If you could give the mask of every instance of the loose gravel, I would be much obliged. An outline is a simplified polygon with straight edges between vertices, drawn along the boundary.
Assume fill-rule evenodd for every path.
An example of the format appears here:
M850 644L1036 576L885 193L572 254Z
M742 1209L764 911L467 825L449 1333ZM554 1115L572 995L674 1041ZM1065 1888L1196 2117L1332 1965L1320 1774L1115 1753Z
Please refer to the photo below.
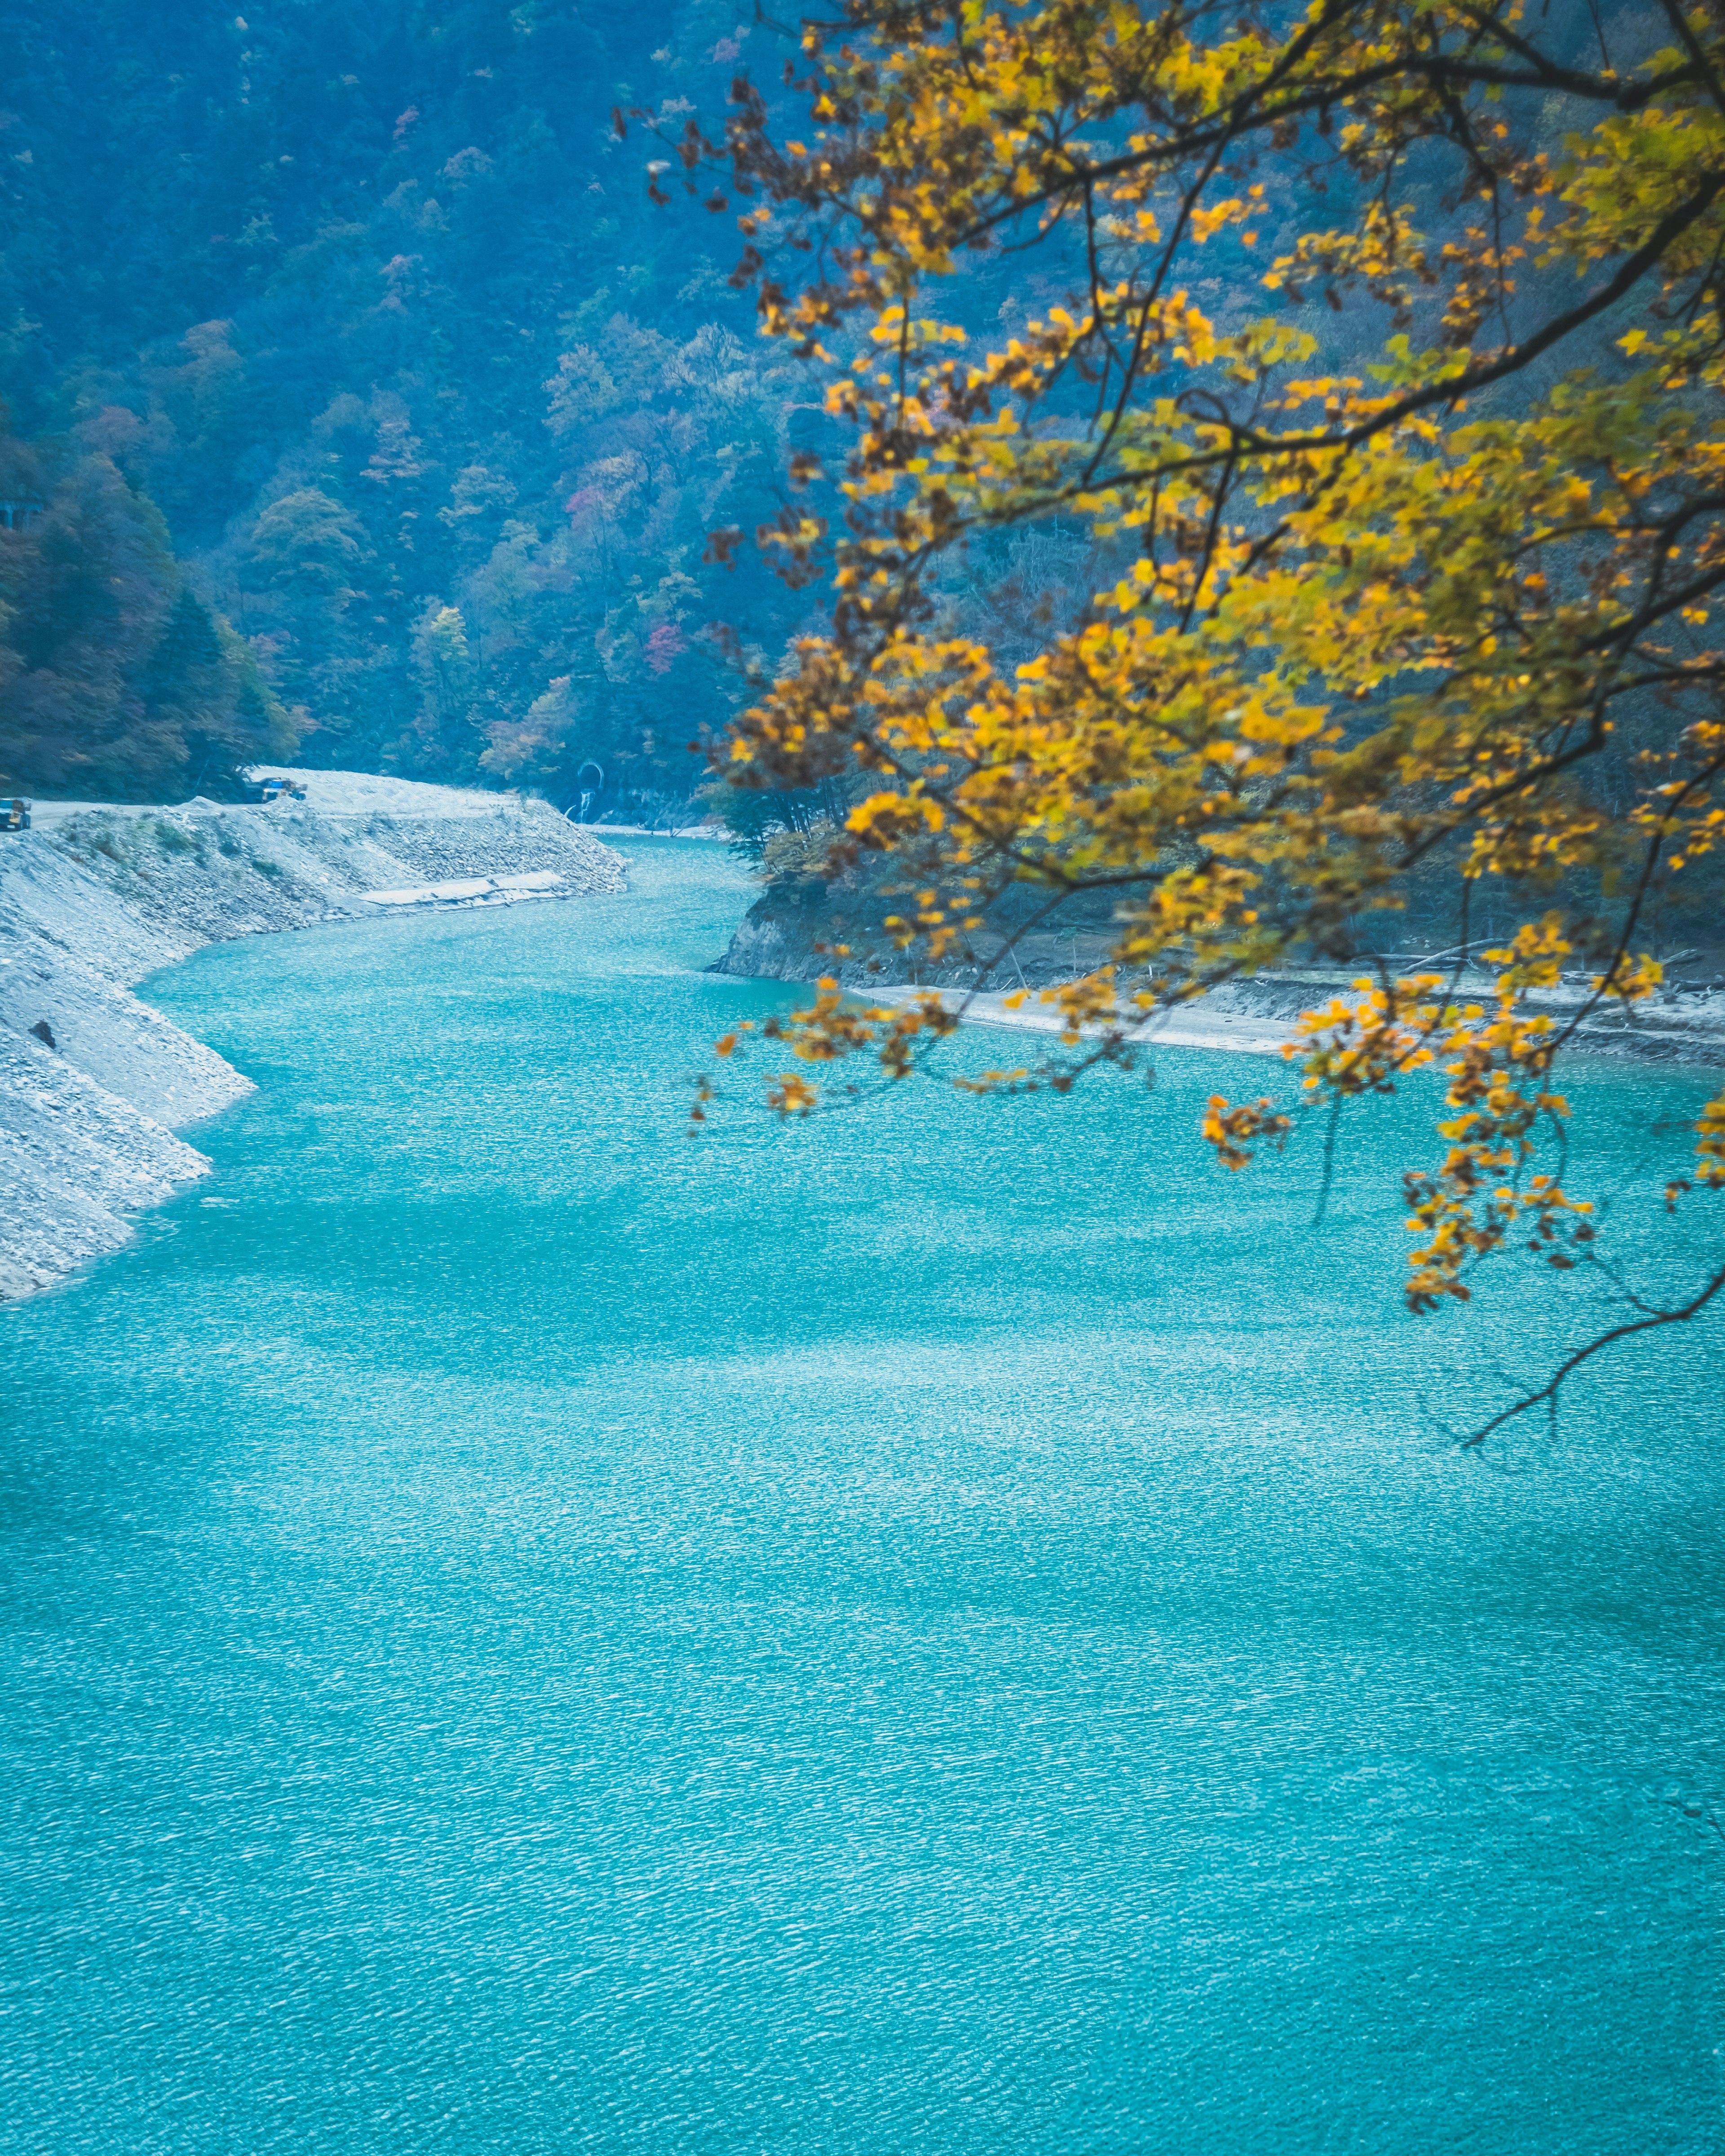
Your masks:
M173 1132L249 1092L248 1080L131 993L131 984L209 942L380 913L367 894L439 883L551 874L557 882L509 892L511 903L569 900L624 888L622 858L544 803L350 773L293 773L309 798L241 808L199 800L167 809L85 808L0 840L0 1301L30 1293L131 1237L131 1216L208 1169L208 1162Z

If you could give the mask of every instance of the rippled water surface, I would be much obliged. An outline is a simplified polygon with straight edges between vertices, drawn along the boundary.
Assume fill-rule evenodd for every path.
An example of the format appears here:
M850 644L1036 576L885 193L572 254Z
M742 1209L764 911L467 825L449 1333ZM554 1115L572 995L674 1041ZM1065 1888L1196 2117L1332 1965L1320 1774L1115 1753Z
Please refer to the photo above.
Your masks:
M637 842L626 898L336 927L208 950L151 993L257 1079L258 1095L198 1135L217 1171L69 1289L1 1313L5 1732L0 2149L252 2156L275 2151L1078 2152L1699 2156L1722 2147L1718 1950L1725 1713L1719 1327L1623 1353L1577 1383L1556 1432L1525 1425L1481 1459L1444 1438L1587 1322L1579 1302L1505 1270L1471 1318L1400 1316L1396 1175L1418 1140L1399 1104L1344 1126L1329 1220L1312 1229L1317 1143L1227 1188L1191 1135L1202 1095L1275 1081L1270 1065L1168 1052L1154 1092L1113 1079L1068 1100L977 1104L930 1086L783 1131L738 1108L691 1145L685 1082L714 1034L778 992L701 975L745 901L734 869L696 845ZM1662 1140L1631 1135L1651 1082L1604 1070L1579 1084L1589 1187L1623 1192L1612 1235L1635 1255ZM1675 1114L1702 1090L1675 1075L1654 1090Z

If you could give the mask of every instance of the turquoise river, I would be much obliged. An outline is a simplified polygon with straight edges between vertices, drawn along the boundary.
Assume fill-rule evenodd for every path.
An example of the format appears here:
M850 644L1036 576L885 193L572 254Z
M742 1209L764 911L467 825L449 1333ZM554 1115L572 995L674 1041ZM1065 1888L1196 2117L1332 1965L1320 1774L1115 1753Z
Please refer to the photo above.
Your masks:
M1487 1269L1472 1313L1403 1315L1398 1182L1430 1101L1373 1104L1343 1125L1328 1217L1314 1226L1320 1132L1230 1184L1194 1136L1204 1094L1280 1082L1265 1062L1164 1051L1153 1088L1106 1073L1071 1098L983 1101L927 1083L782 1129L739 1096L699 1142L685 1136L690 1081L716 1034L785 992L706 974L747 896L716 848L636 840L626 897L350 925L211 947L146 993L257 1080L256 1095L194 1135L216 1169L69 1287L0 1312L0 1589L5 1602L0 2150L44 2156L272 2156L293 2151L1117 2156L1713 2156L1725 2146L1720 1889L1725 1883L1725 1326L1693 1326L1591 1366L1553 1427L1529 1417L1480 1455L1453 1440L1599 1318L1605 1283ZM1612 1203L1609 1239L1635 1283L1659 1293L1695 1277L1717 1226L1700 1199L1667 1229L1653 1190L1702 1078L1597 1066L1577 1077L1576 1179ZM960 1046L954 1061L1024 1052L998 1031Z

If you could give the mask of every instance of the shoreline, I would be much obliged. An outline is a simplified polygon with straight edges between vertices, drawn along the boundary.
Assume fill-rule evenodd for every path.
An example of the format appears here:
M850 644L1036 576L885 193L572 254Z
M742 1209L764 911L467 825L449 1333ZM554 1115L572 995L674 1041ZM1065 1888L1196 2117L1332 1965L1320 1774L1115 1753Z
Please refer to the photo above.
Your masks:
M547 803L356 774L300 772L308 798L239 807L198 799L169 809L49 803L40 828L0 838L0 1307L59 1283L87 1261L131 1240L134 1216L208 1173L210 1163L177 1133L250 1094L252 1081L133 993L135 984L213 942L402 912L567 901L626 887L625 863L586 827L572 826Z
M1284 1060L1282 1051L1295 1039L1291 1004L1317 1004L1335 994L1344 977L1338 975L1335 984L1301 983L1279 978L1239 983L1151 1019L1136 1038L1137 1045L1259 1055ZM1564 1054L1584 1060L1707 1070L1725 1064L1725 1021L1709 1012L1696 1024L1591 1025L1579 1029ZM1028 991L1032 999L1014 1010L1005 1007L1009 993L896 984L875 989L849 988L847 993L887 1004L902 1004L937 993L947 1009L963 1011L963 1024L1057 1036L1063 1024L1056 1009L1034 1001L1049 991L1039 986ZM1563 1007L1556 1003L1541 1005L1558 1017Z
M1215 1013L1203 1021L1171 1012L1149 1022L1137 1039L1146 1047L1163 1045L1268 1056L1281 1060L1283 1045L1292 1039L1292 1027L1250 1014ZM870 992L880 1004L903 1004L938 992L946 1008L963 1010L963 1024L1058 1036L1063 1028L1061 1018L1055 1009L1026 1004L1014 1010L1005 1007L1009 991L975 993L949 989L932 990L900 984ZM1029 993L1034 998L1044 992L1034 988Z
M830 974L850 996L885 1002L937 992L951 1009L968 1004L967 1022L1034 1032L1057 1032L1059 1019L1034 1000L1106 962L1106 923L1014 949L1014 968L1032 1003L1015 1013L1004 1009L1009 988L982 988L976 983L998 978L1001 958L983 968L973 958L942 967L930 982L881 983L880 972L896 962L854 915L846 915L820 880L787 878L763 888L711 971L735 978L775 981L806 987ZM1277 1055L1299 1016L1353 993L1357 978L1373 962L1366 958L1344 965L1312 966L1234 979L1158 1017L1142 1038L1170 1046ZM1591 1060L1725 1066L1725 974L1710 981L1674 979L1635 1009L1633 1018L1595 1016L1577 1029L1563 1053ZM1530 996L1527 1008L1562 1022L1576 1015L1589 991L1578 979ZM1455 982L1453 993L1463 1002L1491 998L1494 977L1480 972ZM851 954L839 961L833 943L849 942Z
M652 833L570 824L546 803L354 774L304 772L308 798L239 807L198 799L171 809L50 803L42 828L0 839L0 1307L59 1283L87 1261L132 1240L135 1216L210 1172L210 1162L177 1133L247 1096L252 1081L133 993L136 983L215 942L405 912L565 901L626 888L626 864L599 836L708 838L711 832ZM1239 981L1148 1021L1140 1045L1282 1060L1296 1015L1348 987L1350 975L1311 973ZM1589 1026L1568 1051L1586 1060L1707 1068L1725 1063L1725 994L1668 997L1632 1025ZM968 1024L1053 1038L1063 1024L1043 980L1012 1010L1006 990L975 992L957 984L846 983L849 993L889 1005L936 993ZM721 962L709 971L805 986L788 949L759 973Z

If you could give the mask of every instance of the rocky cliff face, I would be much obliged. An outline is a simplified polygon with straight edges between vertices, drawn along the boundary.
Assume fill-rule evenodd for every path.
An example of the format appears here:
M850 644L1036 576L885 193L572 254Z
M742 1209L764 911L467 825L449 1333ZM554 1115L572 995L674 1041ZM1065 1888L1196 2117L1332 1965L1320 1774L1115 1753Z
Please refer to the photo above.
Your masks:
M209 1165L174 1132L250 1091L246 1078L131 993L131 984L211 942L375 912L372 892L390 891L398 903L501 904L621 890L625 873L619 856L543 804L457 797L449 813L435 813L437 789L415 787L408 811L336 814L293 803L240 810L203 802L159 811L90 810L21 835L0 838L0 1300L39 1289L131 1235L130 1217ZM444 898L425 887L536 874L536 890L467 889Z
M773 884L752 904L713 971L743 978L811 980L834 970L833 962L817 946L845 941L839 916L829 903L827 886L817 879L799 877ZM841 968L850 979L867 974L867 967L860 957Z
M880 925L884 916L906 903L850 880L830 886L813 876L775 879L752 906L714 971L742 977L806 980L832 973L845 986L863 988L880 982L909 982L911 967ZM976 942L984 961L993 955L1002 939L999 924L1011 919L1019 928L1012 953L990 965L956 960L932 968L925 962L916 974L920 985L1011 990L1067 981L1105 963L1110 944L1111 904L1105 899L1068 902L1056 922L1038 925L1026 919L1036 910L1039 897L1026 886L998 903L989 916L995 927ZM849 956L837 957L835 946L845 946Z

